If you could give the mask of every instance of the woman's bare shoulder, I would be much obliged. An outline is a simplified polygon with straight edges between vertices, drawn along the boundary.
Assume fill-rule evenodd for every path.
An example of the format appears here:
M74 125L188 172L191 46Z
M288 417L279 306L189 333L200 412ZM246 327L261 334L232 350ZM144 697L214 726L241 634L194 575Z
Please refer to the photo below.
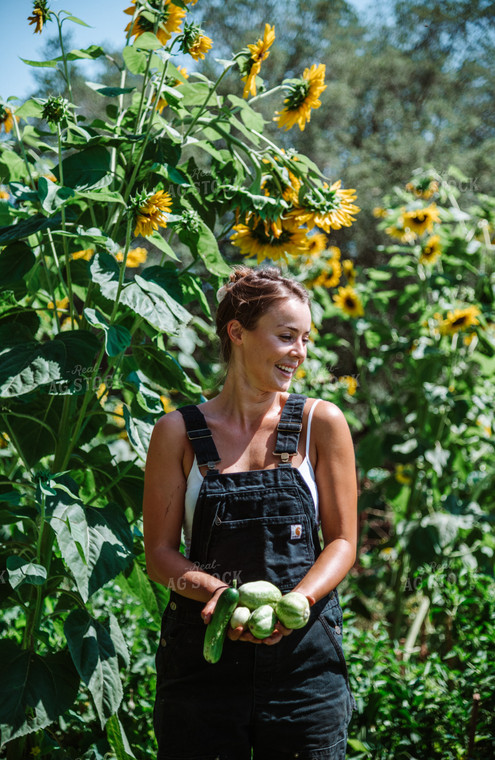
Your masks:
M344 436L347 438L350 434L349 427L345 416L342 410L334 403L326 400L320 399L316 405L313 414L313 423L316 435ZM309 399L314 403L317 399Z
M150 443L150 447L157 448L161 450L168 449L170 453L183 454L185 444L187 440L185 424L181 413L178 410L169 412L158 419L154 426Z

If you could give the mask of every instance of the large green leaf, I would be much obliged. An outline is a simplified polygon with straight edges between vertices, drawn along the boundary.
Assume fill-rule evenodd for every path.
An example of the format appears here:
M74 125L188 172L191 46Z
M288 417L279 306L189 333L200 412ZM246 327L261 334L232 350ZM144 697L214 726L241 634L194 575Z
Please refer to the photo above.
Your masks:
M94 189L108 185L112 181L112 176L110 172L110 153L102 145L95 145L74 153L63 159L62 163L63 171L63 183L65 187L72 188L80 191ZM52 170L55 176L60 180L60 170L58 165Z
M164 290L162 298L157 292L157 287L154 292L150 292L150 285L142 287L136 274L136 281L128 284L122 289L120 300L134 312L144 318L147 322L158 330L167 334L173 335L178 333L182 324L177 318L175 310L172 310L169 304L173 299L166 296ZM178 308L177 311L185 312L177 303ZM191 316L186 312L189 320Z
M128 329L121 325L110 325L106 317L99 310L86 308L84 314L88 322L95 327L103 329L105 336L105 350L109 356L116 356L126 349L131 344L132 336Z
M141 459L146 462L147 452L155 420L151 416L145 419L140 419L131 415L127 406L123 406L125 425L131 445Z
M155 272L151 274L149 279L136 275L135 281L126 283L120 292L120 303L128 307L136 314L142 317L150 324L157 329L168 334L174 334L178 332L182 324L190 320L191 316L165 289L157 279L156 272L160 267L154 267ZM113 257L105 253L98 253L91 262L91 272L93 281L99 285L102 295L110 300L114 300L117 294L119 272L118 265Z
M117 714L115 714L109 718L106 724L106 733L109 742L116 755L117 760L135 760L135 756L131 749L123 728Z
M146 67L147 57L145 53L137 50L134 46L125 46L122 52L122 55L127 69L134 75L144 74Z
M76 698L79 686L79 678L69 654L67 650L42 656L32 651L21 649L19 645L9 640L2 640L0 644L0 657L2 671L0 679L0 719L2 738L2 743L44 728L54 721L70 707Z
M163 413L163 405L159 394L148 386L145 376L140 372L131 372L125 379L125 383L131 386L135 393L135 397L139 405L145 412L154 414Z
M134 39L133 48L144 50L156 50L162 48L163 46L162 42L151 32L145 32Z
M99 285L102 295L109 300L114 300L117 292L119 276L119 267L117 262L114 257L107 253L103 252L99 252L91 259L90 269L93 282Z
M43 585L47 578L47 573L46 568L41 565L28 561L17 555L12 555L7 558L7 566L9 582L12 588L16 588L25 583L36 585Z
M170 353L161 350L154 346L136 346L134 350L134 355L139 367L148 378L164 388L169 389L173 388L178 390L196 403L202 398L201 387L189 378L180 365Z
M30 247L24 242L19 241L9 244L0 254L0 289L5 290L12 290L17 298L24 296L26 292L26 284L23 277L30 271L35 262L35 257Z
M38 181L38 195L43 209L50 215L54 213L69 200L74 196L74 189L59 185L45 177L40 177Z
M79 49L75 49L66 54L65 59L69 61L93 59L92 60L105 55L105 51L99 46L95 45L91 45L89 48L81 50ZM64 56L60 56L51 60L37 61L20 58L22 61L28 65L35 67L49 67L56 68L58 63L64 61ZM71 20L82 25L89 26L75 17L70 16L63 20ZM18 113L21 111L22 107L16 112ZM21 114L24 116L33 114Z
M191 320L192 316L171 294L169 290L170 284L170 280L165 271L160 266L155 266L144 269L141 275L136 275L135 280L143 290L155 296L158 300L163 300L169 309L181 323L186 324Z
M22 453L23 458L29 466L34 466L46 455L52 454L57 444L57 435L59 427L63 401L62 397L52 398L45 393L28 397L27 395L20 396L18 400L11 397L8 401L4 400L4 413L7 417L18 447Z
M22 158L16 152L4 150L0 156L0 175L2 178L2 182L12 182L25 179L26 177L26 167Z
M50 393L70 393L79 392L84 389L75 386L77 370L81 365L90 366L99 347L98 338L88 331L79 330L60 333L51 342L41 343L31 341L13 347L2 355L2 362L0 368L0 397L17 397L31 392L41 386L50 384Z
M87 611L82 609L78 609L71 612L65 621L64 630L74 664L81 678L88 688L93 700L103 728L108 718L115 714L122 700L123 693L119 672L119 667L116 649L108 629L97 620L89 615Z
M119 575L117 579L118 584L124 592L134 596L145 608L151 615L156 623L160 623L161 616L156 597L151 582L140 566L135 560L132 571L127 577L123 574Z
M46 508L47 519L55 533L59 549L66 565L74 574L79 590L86 602L88 597L87 590L88 566L90 533L82 503L65 492L59 490L56 495L47 499Z
M133 550L132 534L123 510L114 503L110 503L104 508L83 507L83 503L64 492L57 492L57 495L46 499L47 516L56 534L59 548L65 563L73 575L79 592L85 601L97 590L127 567L132 560ZM69 479L72 484L72 490L78 487Z
M208 226L198 217L198 229L182 227L179 232L179 237L182 242L190 247L193 254L199 256L203 261L208 271L220 277L228 277L230 273L230 268L223 258L219 250L217 240Z
M43 344L32 341L31 342L15 346L3 354L0 369L0 397L16 397L30 392L42 385L61 379L61 370L65 362L65 354L63 344L59 341L53 341Z
M21 220L16 224L0 228L0 246L4 246L11 242L29 237L39 231L49 228L59 227L61 223L61 216L58 214L49 218L42 215L35 215L25 219Z

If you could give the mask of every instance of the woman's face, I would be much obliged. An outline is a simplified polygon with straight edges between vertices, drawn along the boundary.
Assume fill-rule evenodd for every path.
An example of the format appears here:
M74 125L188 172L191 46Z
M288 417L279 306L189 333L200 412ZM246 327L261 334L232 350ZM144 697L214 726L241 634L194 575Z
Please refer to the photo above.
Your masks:
M234 347L235 361L239 360L248 381L260 390L277 391L286 391L295 372L306 357L308 339L311 326L311 313L308 305L293 296L276 302L266 313L259 318L255 328L250 330L240 327L237 322L238 329L235 333Z

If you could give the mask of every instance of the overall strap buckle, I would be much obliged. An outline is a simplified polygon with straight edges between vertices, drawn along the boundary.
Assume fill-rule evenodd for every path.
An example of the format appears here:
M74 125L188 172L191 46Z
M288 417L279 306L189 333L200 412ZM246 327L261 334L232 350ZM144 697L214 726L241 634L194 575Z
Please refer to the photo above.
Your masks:
M276 444L273 454L281 457L281 465L290 463L290 458L296 454L299 440L299 435L302 429L302 419L306 396L299 394L290 394L283 409L280 421L277 427L277 437Z
M185 423L187 436L191 443L196 456L198 466L207 465L209 470L215 470L215 465L221 461L210 430L208 427L204 416L197 406L193 405L187 405L177 409L182 415Z

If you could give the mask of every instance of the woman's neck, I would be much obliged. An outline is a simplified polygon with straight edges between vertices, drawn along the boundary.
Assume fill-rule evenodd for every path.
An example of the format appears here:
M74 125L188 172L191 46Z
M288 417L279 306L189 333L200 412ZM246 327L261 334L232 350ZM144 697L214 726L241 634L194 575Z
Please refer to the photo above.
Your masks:
M288 395L277 391L265 391L254 388L243 379L242 375L229 371L222 389L218 395L208 403L208 411L213 418L217 417L243 430L249 430L260 425L263 420L272 420L279 417Z

